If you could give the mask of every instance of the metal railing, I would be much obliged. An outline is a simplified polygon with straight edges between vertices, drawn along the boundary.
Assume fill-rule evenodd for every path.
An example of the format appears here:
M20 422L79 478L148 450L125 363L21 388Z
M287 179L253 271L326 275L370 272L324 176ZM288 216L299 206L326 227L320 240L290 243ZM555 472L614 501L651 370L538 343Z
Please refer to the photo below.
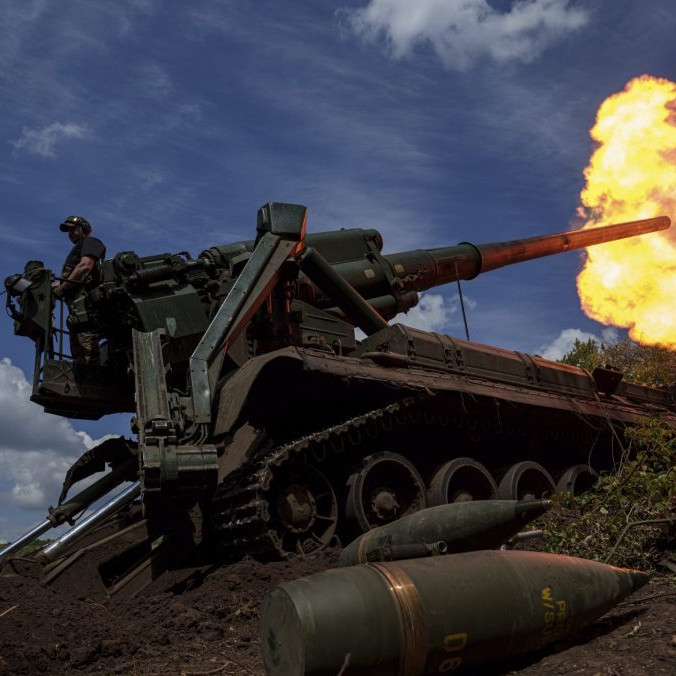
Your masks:
M65 301L62 299L56 299L59 306L59 319L57 327L52 323L52 337L56 336L58 346L58 350L54 350L53 341L50 347L49 354L50 358L57 358L63 360L72 360L72 354L64 352L64 336L70 336L70 332L64 327L68 325L65 319Z

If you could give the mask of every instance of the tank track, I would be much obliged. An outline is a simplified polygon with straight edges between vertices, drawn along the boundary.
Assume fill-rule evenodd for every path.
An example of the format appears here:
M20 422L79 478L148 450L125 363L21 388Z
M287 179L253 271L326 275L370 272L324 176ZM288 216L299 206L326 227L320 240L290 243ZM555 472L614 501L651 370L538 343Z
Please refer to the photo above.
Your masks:
M453 411L437 400L433 392L419 392L314 432L261 453L226 477L216 490L211 502L210 525L214 544L225 558L238 558L246 554L287 558L294 555L307 556L329 543L307 539L294 552L286 545L291 539L288 529L280 520L277 514L280 487L293 486L306 465L325 472L327 483L331 475L331 468L357 466L364 449L374 446L373 442L385 436L400 436L400 432L409 426L462 434L466 441L478 444L484 434L490 444L491 438L500 438L508 451L502 460L504 467L489 468L490 471L506 469L513 464L528 460L543 462L546 469L552 470L546 461L557 444L571 444L576 448L585 449L585 457L591 456L603 427L586 420L587 426L569 430L549 430L545 424L535 419L510 418L505 410L497 421L491 411L471 406L471 402L461 400ZM342 514L345 484L332 485ZM547 459L537 457L538 449L546 451Z
M271 488L275 479L272 473L303 455L307 458L310 453L325 459L327 453L341 454L346 448L360 446L363 432L370 439L374 439L397 426L406 425L423 399L427 399L429 395L407 397L399 401L348 419L344 421L277 447L243 466L231 474L219 486L211 502L211 527L220 553L227 558L241 556L245 554L263 556L271 554L287 558L293 554L285 550L275 528L273 511L269 502ZM303 555L310 554L323 546L315 542Z

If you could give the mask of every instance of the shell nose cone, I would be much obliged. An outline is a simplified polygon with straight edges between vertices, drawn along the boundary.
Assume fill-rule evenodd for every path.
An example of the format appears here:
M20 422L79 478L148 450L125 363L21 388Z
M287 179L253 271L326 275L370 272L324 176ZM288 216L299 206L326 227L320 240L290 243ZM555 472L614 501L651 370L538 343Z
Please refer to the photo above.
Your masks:
M632 588L632 592L634 592L641 588L649 582L650 576L648 573L640 571L627 569L626 572L631 582Z
M517 506L517 513L520 518L528 518L530 521L545 513L551 508L553 504L551 500L532 500L528 501L519 502Z

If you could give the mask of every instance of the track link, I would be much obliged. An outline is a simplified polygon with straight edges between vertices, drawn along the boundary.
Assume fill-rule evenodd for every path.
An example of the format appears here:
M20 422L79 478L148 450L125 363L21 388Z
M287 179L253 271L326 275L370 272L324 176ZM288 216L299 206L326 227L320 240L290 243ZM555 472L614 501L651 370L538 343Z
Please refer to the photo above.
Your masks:
M407 423L409 414L427 396L408 397L399 401L354 417L280 446L253 460L228 476L217 489L212 501L212 528L220 552L227 557L236 557L244 554L280 556L285 559L298 554L304 555L317 551L328 544L309 541L302 552L289 552L284 548L278 529L284 525L278 523L270 500L276 472L295 460L312 453L322 455L343 453L347 448L357 446L363 430L370 439L374 439L384 432Z

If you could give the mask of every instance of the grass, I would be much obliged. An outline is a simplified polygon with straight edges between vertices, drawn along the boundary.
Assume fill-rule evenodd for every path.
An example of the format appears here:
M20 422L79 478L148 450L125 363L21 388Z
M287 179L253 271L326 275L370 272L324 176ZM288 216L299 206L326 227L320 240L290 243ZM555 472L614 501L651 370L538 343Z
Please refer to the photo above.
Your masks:
M580 496L562 494L555 497L555 505L545 521L546 547L548 551L602 561L625 567L654 571L665 556L665 551L676 547L676 433L656 417L643 424L627 430L625 434L628 446L618 467L611 473L602 474L592 490Z

